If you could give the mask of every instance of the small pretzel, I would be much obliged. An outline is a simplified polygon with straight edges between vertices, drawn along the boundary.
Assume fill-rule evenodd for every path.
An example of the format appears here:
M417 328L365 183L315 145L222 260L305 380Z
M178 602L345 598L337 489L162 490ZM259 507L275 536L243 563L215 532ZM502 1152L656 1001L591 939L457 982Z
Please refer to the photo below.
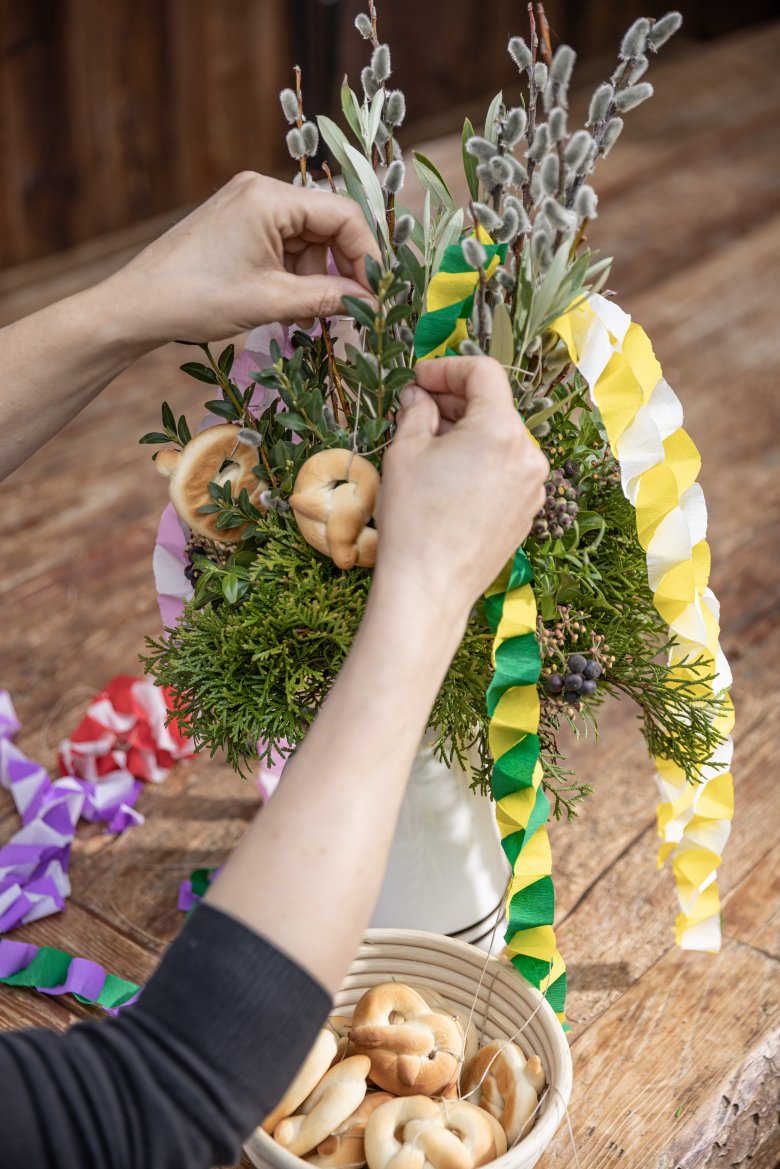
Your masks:
M416 986L412 988L437 1012L451 1016L459 1021L462 1033L462 1040L461 1055L463 1063L468 1063L477 1052L479 1043L477 1029L468 1011L460 1011L437 992L427 987L420 987Z
M297 476L293 493L289 500L304 539L317 550L330 557L339 568L348 569L356 566L373 567L376 558L377 530L367 526L373 515L380 486L379 472L367 459L350 451L339 448L319 451L306 460Z
M240 538L245 526L221 530L216 527L217 513L200 514L198 509L213 502L207 485L212 482L221 486L230 482L232 496L236 499L245 487L253 504L264 511L259 501L260 495L269 485L255 475L253 469L258 464L256 447L237 442L238 428L228 423L208 428L193 436L182 450L164 450L156 457L155 466L159 472L170 479L169 492L174 508L183 521L197 534L226 543L236 543Z
M414 1096L392 1100L377 1109L368 1120L365 1136L365 1150L369 1169L476 1169L499 1156L492 1123L486 1113L466 1102L435 1102L426 1097Z
M272 1133L281 1120L293 1114L312 1092L329 1068L337 1050L337 1039L331 1030L326 1027L321 1031L294 1079L276 1108L262 1122L263 1129L268 1133Z
M393 1099L389 1093L381 1092L369 1092L355 1112L317 1146L315 1151L306 1155L305 1160L319 1169L354 1169L365 1164L364 1136L367 1122L372 1113L381 1105Z
M448 1094L457 1080L460 1068L463 1037L460 1021L449 1015L432 1012L423 998L409 987L399 983L387 983L374 986L362 996L355 1008L350 1038L356 1050L369 1055L371 1062L371 1078L378 1086L399 1096Z
M545 1085L545 1077L539 1057L533 1054L528 1060L516 1044L503 1045L494 1040L480 1050L464 1071L461 1087L463 1095L499 1120L505 1133L509 1147L530 1130L532 1118L537 1108L539 1096Z
M367 1092L366 1078L370 1069L370 1059L359 1054L344 1060L327 1071L314 1090L302 1104L299 1112L282 1120L273 1131L274 1139L291 1153L300 1156L310 1152L338 1128L361 1104Z

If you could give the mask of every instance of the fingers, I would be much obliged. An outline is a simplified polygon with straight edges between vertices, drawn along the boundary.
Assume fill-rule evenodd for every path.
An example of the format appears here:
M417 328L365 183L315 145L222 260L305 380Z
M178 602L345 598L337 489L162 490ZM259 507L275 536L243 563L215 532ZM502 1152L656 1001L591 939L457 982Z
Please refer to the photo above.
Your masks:
M276 318L285 323L324 316L344 315L342 300L344 296L365 296L365 289L353 280L321 274L299 275L288 272L274 273L272 278Z
M489 410L494 413L498 409L514 408L510 385L503 367L492 358L459 356L438 359L419 363L414 369L417 383L428 392L441 397L440 409L443 417L455 422L466 414Z
M370 255L379 260L380 256L377 243L359 207L349 199L327 192L285 187L289 218L289 234L314 243L328 244L341 275L357 279L365 288L369 288L365 272L365 256ZM283 227L282 235L289 238Z
M407 442L417 440L427 440L438 434L441 418L437 403L431 396L416 386L411 385L404 388L401 393L402 409L397 413L395 441Z

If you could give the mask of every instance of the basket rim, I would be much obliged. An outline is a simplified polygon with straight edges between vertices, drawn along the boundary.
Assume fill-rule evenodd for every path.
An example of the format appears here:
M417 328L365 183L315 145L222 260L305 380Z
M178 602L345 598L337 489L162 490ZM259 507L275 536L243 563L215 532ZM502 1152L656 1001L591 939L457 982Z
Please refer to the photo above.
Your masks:
M349 978L354 963L371 957L373 949L386 945L417 948L422 961L427 950L459 955L473 964L476 957L486 973L493 970L493 983L500 978L505 989L511 990L516 979L523 998L533 1003L534 1016L540 1020L551 1047L557 1073L555 1090L545 1111L539 1116L530 1133L512 1149L489 1164L511 1169L518 1164L518 1156L527 1164L533 1164L547 1147L565 1114L572 1088L572 1063L569 1045L562 1027L548 1001L518 971L469 943L434 932L394 928L372 928L366 930L345 979ZM264 1157L265 1164L272 1163L291 1169L300 1169L306 1163L274 1142L271 1136L258 1127L245 1142L244 1149L256 1165L252 1152Z

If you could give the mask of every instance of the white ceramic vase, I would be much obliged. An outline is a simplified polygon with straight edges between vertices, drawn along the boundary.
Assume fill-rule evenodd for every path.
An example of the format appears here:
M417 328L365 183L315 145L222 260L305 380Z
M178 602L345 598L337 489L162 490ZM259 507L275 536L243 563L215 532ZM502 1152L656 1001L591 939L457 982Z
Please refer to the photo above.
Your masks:
M501 920L494 934L509 876L509 866L501 847L492 800L470 791L470 776L454 760L452 768L435 758L430 746L424 742L417 754L401 809L383 886L370 926L421 930L447 935L488 949L493 934L495 947L503 942L503 926Z

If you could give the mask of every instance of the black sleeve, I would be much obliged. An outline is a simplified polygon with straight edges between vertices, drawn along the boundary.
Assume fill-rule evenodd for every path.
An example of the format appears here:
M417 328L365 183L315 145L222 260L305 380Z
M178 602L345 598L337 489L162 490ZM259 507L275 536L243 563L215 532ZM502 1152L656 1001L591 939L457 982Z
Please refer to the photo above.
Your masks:
M330 1009L330 999L321 985L283 953L233 918L205 904L198 907L171 946L137 1002L112 1020L81 1022L62 1035L39 1028L0 1035L0 1168L13 1169L207 1169L216 1164L230 1164L239 1159L241 1143L278 1101L309 1050Z

